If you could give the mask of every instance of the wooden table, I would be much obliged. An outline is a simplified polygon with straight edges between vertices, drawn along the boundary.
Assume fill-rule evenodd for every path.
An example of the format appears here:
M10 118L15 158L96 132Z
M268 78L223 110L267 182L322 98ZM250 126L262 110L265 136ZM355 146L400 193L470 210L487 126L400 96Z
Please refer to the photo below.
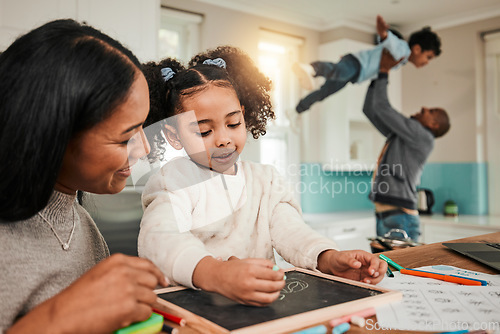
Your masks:
M493 269L471 259L461 255L447 248L440 243L435 243L414 247L390 251L383 253L400 265L409 268L413 268L431 265L448 265L489 274L500 274ZM448 241L449 242L500 242L500 232L488 234ZM387 333L401 333L424 334L428 334L431 332L404 331L390 330L392 331L382 330L370 330L353 326L346 334ZM187 327L179 327L179 334L199 334L199 332ZM372 326L376 324L376 316L370 318ZM330 334L332 329L327 323L323 323L328 327ZM176 327L175 325L170 323L170 325Z

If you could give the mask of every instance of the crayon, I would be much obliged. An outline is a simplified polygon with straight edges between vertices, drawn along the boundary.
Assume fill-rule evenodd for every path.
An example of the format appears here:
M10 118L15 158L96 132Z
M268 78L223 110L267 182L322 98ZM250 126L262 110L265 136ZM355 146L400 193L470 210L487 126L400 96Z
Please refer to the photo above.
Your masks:
M358 316L354 315L355 316L352 316L350 320L351 324L355 325L362 328L363 327L365 326L365 318L363 317Z
M487 281L469 278L452 275L448 275L413 269L402 269L399 271L403 274L436 279L449 282L466 285L483 286L487 286Z
M386 256L380 253L379 258L385 261L390 265L397 269L398 270L404 269L405 268L401 266L396 263Z
M163 316L153 313L150 318L144 321L135 323L127 327L118 330L113 333L117 334L151 334L160 332L162 328L163 320Z
M169 334L178 334L178 330L177 329L172 327L165 324L163 324L162 328L162 332Z
M161 315L167 320L171 321L181 326L185 326L186 324L186 320L182 318L160 310L153 308L153 312L154 312Z
M292 333L295 334L325 334L327 333L327 329L326 326L322 325L320 325L318 326L309 328L296 332Z
M273 271L277 271L280 270L279 266L278 265L274 265L272 269ZM283 279L286 280L286 276L285 274Z
M332 331L332 334L342 334L346 332L350 329L350 327L349 323L345 322L345 323L340 324L334 327Z
M357 316L365 318L370 317L376 314L375 308L369 308L352 314L333 319L330 322L330 326L335 327L340 324L342 323L349 322L353 316Z

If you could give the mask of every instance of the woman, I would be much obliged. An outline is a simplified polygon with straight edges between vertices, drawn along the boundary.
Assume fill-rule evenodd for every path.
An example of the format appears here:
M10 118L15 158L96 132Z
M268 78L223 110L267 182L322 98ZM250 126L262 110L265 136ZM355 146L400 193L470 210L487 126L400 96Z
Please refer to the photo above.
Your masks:
M160 270L147 260L123 255L110 255L105 241L87 212L76 201L77 190L102 194L117 193L123 189L132 165L150 151L142 129L149 110L148 88L136 57L118 42L88 26L81 25L71 20L58 20L46 24L17 39L0 57L0 156L2 163L0 167L0 265L0 332L19 333L108 333L137 321L146 320L152 313L151 305L156 299L153 289L159 284L168 284Z

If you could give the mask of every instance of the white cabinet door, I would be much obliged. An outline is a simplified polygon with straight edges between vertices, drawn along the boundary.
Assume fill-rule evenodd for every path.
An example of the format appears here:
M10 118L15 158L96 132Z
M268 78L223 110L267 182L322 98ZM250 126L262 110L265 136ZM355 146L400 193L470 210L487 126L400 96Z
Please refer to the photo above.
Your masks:
M376 236L375 225L375 217L371 215L362 217L341 217L337 214L333 213L334 214L319 214L316 216L313 214L309 215L305 220L310 227L326 237L335 241L341 250L361 249L370 252L369 238Z
M478 228L478 226L472 225L461 225L457 224L453 225L442 225L434 224L431 222L427 222L421 225L422 235L422 242L427 244L432 243L438 243L446 241L458 239L475 236L488 233L492 233L500 231L500 227L496 226L484 227Z
M60 18L76 18L77 0L46 0L42 1L36 0L0 0L0 51L5 49L19 36L49 21Z
M160 13L160 0L46 0L42 1L36 0L0 0L0 51L6 48L20 35L49 21L64 18L70 18L80 21L84 21L114 38L129 48L142 62L156 59L156 52L158 36Z
M364 219L348 220L348 221L332 223L327 230L327 237L335 241L341 250L347 250L360 249L371 253L370 244L368 238L376 236L375 225L375 218L366 218Z
M349 83L339 91L320 102L319 106L322 127L320 136L323 143L320 154L323 167L328 170L372 170L379 152L383 146L385 138L376 130L363 113L363 106L370 80L361 83L353 84ZM333 42L322 44L319 52L321 60L337 63L343 55L374 47L375 46L347 39L341 39ZM401 74L399 69L390 73L388 92L390 103L396 110L400 110L401 104Z

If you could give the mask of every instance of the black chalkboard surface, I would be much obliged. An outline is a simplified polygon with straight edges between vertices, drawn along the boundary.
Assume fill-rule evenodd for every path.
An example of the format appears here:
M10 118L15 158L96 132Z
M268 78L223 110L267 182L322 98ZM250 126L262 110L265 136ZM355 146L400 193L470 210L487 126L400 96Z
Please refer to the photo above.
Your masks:
M280 319L288 318L301 314L347 303L356 303L357 307L348 307L347 312L351 313L355 311L372 307L381 303L365 303L368 301L380 299L390 292L373 286L360 283L354 285L348 280L340 279L327 275L318 274L301 269L295 268L287 273L286 285L277 301L266 307L258 307L242 305L218 294L209 292L186 289L168 293L157 294L161 299L187 310L216 324L228 332L241 332L237 330ZM332 312L328 312L324 321L347 313L340 311L335 312L332 308ZM306 325L302 322L295 324L296 328Z

